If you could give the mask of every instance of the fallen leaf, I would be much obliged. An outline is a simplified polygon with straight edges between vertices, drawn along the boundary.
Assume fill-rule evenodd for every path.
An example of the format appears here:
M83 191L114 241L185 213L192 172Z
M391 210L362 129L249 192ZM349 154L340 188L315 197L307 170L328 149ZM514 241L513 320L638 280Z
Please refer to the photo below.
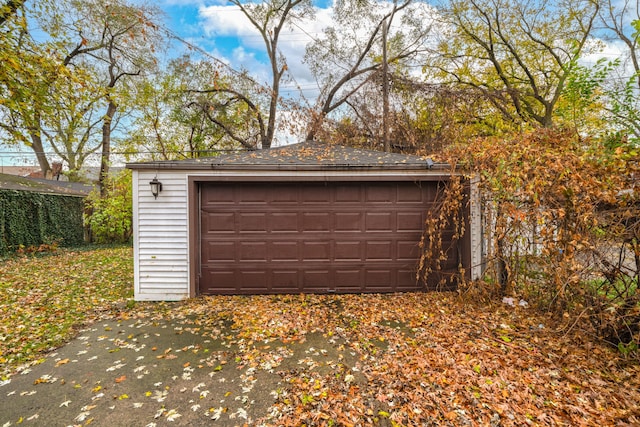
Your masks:
M180 415L176 410L172 409L173 410L168 411L166 415L167 422L168 421L172 422L174 421L181 417L181 413Z
M69 363L70 360L67 358L62 360L61 360L56 363L55 366L56 367L60 367L58 366L64 365L68 363Z

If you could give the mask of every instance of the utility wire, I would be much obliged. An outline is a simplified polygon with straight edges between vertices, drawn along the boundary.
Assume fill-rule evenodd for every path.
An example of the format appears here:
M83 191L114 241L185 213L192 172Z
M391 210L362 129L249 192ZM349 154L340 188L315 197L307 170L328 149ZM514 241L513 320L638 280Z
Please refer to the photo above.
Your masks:
M186 40L165 26L160 24L159 28L165 32L167 36L178 41L195 51L212 60L219 65L223 67L236 76L245 79L266 91L271 90L258 82L247 74L232 67L227 63L211 54L202 48Z
M212 60L216 63L223 67L233 74L240 78L245 79L257 86L264 91L268 92L272 89L258 82L247 74L238 70L237 70L225 62L213 55L212 55L204 49L186 40L165 26L160 24L159 28L167 34L167 36L178 41L191 49ZM284 86L293 87L297 89L305 104L310 108L310 105L308 100L304 94L302 87L296 80L294 76L289 71L288 74L293 82L293 85L282 85ZM309 34L305 33L307 36L311 37ZM313 89L316 89L315 84Z

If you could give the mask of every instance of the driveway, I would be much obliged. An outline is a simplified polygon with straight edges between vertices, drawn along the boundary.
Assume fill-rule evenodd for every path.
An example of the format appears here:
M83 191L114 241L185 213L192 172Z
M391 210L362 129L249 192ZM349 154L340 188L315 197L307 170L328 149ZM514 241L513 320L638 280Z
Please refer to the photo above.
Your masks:
M179 303L139 304L116 319L107 317L79 333L76 338L41 361L0 383L0 426L25 425L59 426L262 425L547 425L633 425L639 418L640 371L637 364L615 364L616 353L571 333L557 334L548 319L526 308L503 305L489 307L461 301L452 294L415 294L400 295L237 297L202 298Z
M0 395L3 401L0 411L0 426L19 425L73 426L77 425L112 426L195 425L214 422L218 425L256 425L281 416L274 404L281 400L287 384L285 372L313 371L322 375L341 372L348 376L357 361L356 353L348 347L344 339L326 337L317 332L304 333L283 341L266 335L262 341L253 340L248 329L242 329L226 316L217 317L195 312L179 304L159 304L168 310L162 315L153 312L153 308L134 314L136 318L106 319L81 332L76 339L49 355L38 364L25 369L0 384ZM357 377L362 382L364 377L355 370L346 380L355 385Z

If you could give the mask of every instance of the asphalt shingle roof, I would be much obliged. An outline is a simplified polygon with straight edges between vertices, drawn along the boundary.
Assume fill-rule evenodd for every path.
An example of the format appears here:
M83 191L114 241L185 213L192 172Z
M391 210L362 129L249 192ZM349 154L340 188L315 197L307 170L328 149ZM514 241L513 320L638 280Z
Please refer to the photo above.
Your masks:
M315 142L302 143L268 149L222 155L215 157L192 159L176 161L163 161L131 163L126 166L132 169L147 169L151 168L166 169L225 169L229 168L238 169L303 169L307 170L342 169L350 168L403 169L419 170L429 169L433 167L442 169L443 165L436 165L427 157L382 152Z
M55 194L85 197L90 192L91 187L86 185L61 181L57 181L20 177L14 175L0 174L0 190L10 190L27 191L48 194Z

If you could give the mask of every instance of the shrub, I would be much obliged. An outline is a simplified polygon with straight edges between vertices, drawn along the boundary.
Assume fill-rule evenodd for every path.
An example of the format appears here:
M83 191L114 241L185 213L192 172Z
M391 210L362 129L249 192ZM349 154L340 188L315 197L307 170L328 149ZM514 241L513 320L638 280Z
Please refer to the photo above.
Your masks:
M130 243L132 236L132 195L131 174L130 170L124 170L119 173L108 178L105 182L106 190L105 197L101 197L99 189L94 189L87 199L87 205L85 215L85 220L89 230L90 240L95 243Z
M634 181L640 173L637 149L630 144L612 144L608 141L584 140L570 133L556 130L538 129L509 139L479 139L453 154L452 160L481 177L487 255L487 273L497 295L517 294L540 307L566 317L584 320L604 339L616 345L621 342L628 348L635 348L640 338L640 296L637 285L640 272L640 195Z

